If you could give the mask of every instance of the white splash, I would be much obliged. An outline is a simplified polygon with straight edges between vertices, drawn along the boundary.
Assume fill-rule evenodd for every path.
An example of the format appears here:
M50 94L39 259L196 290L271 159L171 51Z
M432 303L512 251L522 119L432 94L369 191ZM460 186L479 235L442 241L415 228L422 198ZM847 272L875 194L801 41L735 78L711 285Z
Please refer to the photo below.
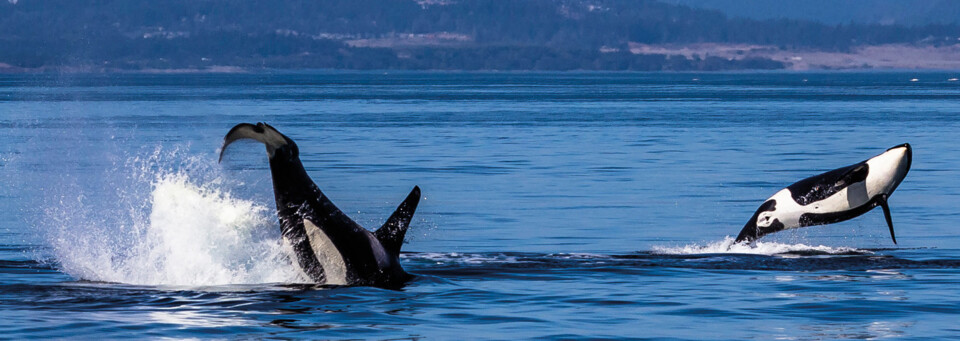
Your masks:
M115 206L126 207L126 212L117 210L108 203L88 204L82 194L74 201L61 199L59 204L48 210L48 234L55 258L63 272L80 279L142 285L198 286L271 283L304 283L302 273L293 265L281 241L273 210L256 202L231 197L230 193L218 188L219 181L203 181L201 186L187 174L198 170L169 172L158 166L155 158L149 159L140 170L157 173L147 186L139 186L150 195L131 194L138 186L116 189L121 200L129 202ZM148 177L142 175L132 177L136 182Z
M800 243L796 244L786 244L775 242L756 241L752 244L744 243L736 243L734 238L727 236L722 240L704 245L692 244L671 247L665 246L654 246L652 249L653 253L660 254L676 254L680 255L693 254L709 254L722 253L745 254L773 255L794 252L816 252L830 254L843 254L853 252L865 252L862 250L847 247L813 246Z

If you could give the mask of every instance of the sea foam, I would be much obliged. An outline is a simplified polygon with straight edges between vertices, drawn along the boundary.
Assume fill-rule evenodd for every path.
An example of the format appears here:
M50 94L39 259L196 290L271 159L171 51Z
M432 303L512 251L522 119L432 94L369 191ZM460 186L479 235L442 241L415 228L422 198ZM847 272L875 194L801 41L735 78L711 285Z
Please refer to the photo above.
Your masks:
M164 153L159 151L151 157L133 159L123 167L129 171L127 184L101 190L117 192L92 200L82 193L53 202L46 212L47 217L44 228L56 262L62 271L78 279L143 285L196 286L272 283L306 283L302 274L292 263L281 241L274 211L261 203L233 197L217 176L212 176L208 161L182 157L179 152ZM178 163L190 166L169 167L164 158L185 158ZM103 198L114 198L120 202L109 202Z
M846 247L833 247L821 245L813 246L800 243L794 244L788 244L773 242L756 241L751 244L745 243L736 243L734 238L728 236L721 240L703 245L697 244L691 244L680 246L653 246L652 251L656 254L673 254L680 255L703 254L714 254L721 253L744 254L772 255L789 253L804 252L812 252L828 254L843 254L861 252L865 252L858 249Z

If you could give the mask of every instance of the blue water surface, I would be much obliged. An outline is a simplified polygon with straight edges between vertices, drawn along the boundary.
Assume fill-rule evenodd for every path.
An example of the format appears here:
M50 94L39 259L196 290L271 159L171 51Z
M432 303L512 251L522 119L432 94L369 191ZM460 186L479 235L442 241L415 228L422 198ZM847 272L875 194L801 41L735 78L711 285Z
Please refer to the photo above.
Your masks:
M960 228L960 151L960 84L957 72L711 73L561 73L303 72L234 74L0 75L0 336L12 338L94 338L517 339L867 339L880 338L940 339L960 336ZM237 122L268 122L298 142L307 171L330 198L362 225L376 229L416 184L424 195L404 245L403 267L419 276L400 291L362 287L321 287L298 282L279 240L268 168L262 144L237 143L216 163L223 136ZM761 201L798 179L864 160L906 141L915 147L912 170L890 200L899 245L892 244L880 210L840 224L788 231L766 237L754 248L729 245Z

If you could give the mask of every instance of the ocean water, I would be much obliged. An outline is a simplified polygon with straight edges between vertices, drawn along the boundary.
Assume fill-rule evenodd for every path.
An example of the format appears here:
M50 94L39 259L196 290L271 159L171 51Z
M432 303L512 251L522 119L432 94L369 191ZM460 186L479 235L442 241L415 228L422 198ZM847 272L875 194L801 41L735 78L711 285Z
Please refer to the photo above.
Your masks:
M942 339L960 336L960 151L960 83L948 72L792 73L526 73L307 72L289 73L149 75L0 75L0 338L69 338L540 339ZM423 198L407 236L401 263L417 278L400 290L309 285L296 271L280 241L267 162L262 144L237 142L219 165L216 160L223 136L236 122L268 122L298 142L307 171L331 199L363 226L378 227L415 184L423 188ZM769 235L753 246L733 245L732 239L763 200L798 179L864 160L904 141L914 145L913 169L890 200L899 245L892 244L879 209L851 221Z

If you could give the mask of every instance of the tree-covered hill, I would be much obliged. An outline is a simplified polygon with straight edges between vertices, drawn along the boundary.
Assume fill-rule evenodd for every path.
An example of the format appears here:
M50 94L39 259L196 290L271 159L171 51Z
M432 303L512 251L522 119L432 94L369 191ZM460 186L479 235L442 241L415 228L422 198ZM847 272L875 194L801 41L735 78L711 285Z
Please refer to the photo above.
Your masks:
M493 69L706 70L784 67L782 62L758 58L683 57L660 54L640 54L630 49L630 43L655 44L725 43L770 45L780 49L814 49L828 51L844 51L857 46L895 43L940 45L957 43L960 31L957 25L932 25L916 27L869 25L826 25L807 21L730 19L715 11L696 9L650 0L289 0L258 1L220 0L10 0L0 4L0 62L13 68L150 69L205 68L217 65L253 68L444 69Z

